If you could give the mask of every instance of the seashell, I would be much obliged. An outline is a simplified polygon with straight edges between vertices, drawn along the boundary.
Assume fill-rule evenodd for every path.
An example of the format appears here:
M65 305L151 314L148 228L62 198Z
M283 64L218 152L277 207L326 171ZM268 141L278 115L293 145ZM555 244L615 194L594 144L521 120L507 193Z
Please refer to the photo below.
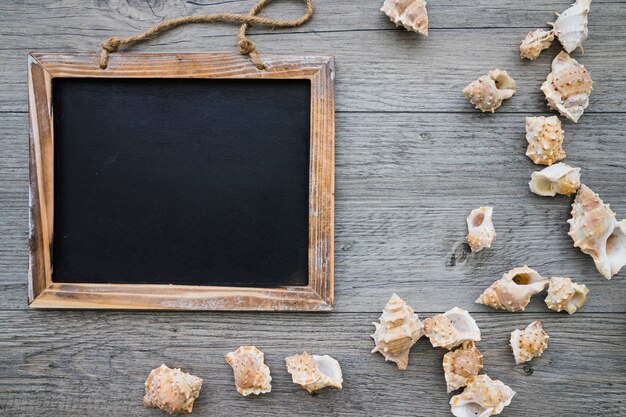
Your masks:
M233 369L236 388L239 393L245 396L252 394L258 395L262 393L267 393L271 391L271 381L270 370L268 366L264 364L264 354L254 346L242 346L236 350L225 355L225 360Z
M374 339L376 346L371 353L379 352L384 356L386 361L391 361L396 363L399 369L404 370L408 367L408 357L410 348L419 340L423 334L423 326L416 313L398 296L394 293L384 308L383 313L379 319L380 323L373 323L377 329L371 337Z
M586 286L573 283L570 278L554 277L550 279L550 281L547 292L547 296L545 300L546 305L551 309L558 312L565 310L570 314L574 313L579 309L583 307L586 301L588 290Z
M520 57L532 60L536 59L542 51L549 48L554 40L554 32L541 29L538 29L533 32L529 32L525 39L522 42L520 46Z
M476 341L481 341L481 333L475 321L468 312L462 309L456 307L442 314L424 320L424 330L433 347L442 347L449 350L469 340Z
M564 163L557 163L538 172L532 173L531 180L529 185L532 192L541 196L555 196L557 193L568 196L575 193L580 186L580 172L581 168L574 168Z
M576 0L572 6L559 15L555 22L547 24L553 26L553 31L565 50L570 53L580 46L582 50L582 42L586 40L588 35L588 15L590 8L591 0Z
M396 26L402 26L409 31L413 31L423 35L428 36L428 18L425 0L385 0L380 10L385 13Z
M341 389L343 380L340 366L337 360L327 355L322 356L314 355L310 355L305 352L301 355L297 355L286 357L286 363L288 371L292 376L293 382L300 385L310 393L329 387Z
M472 252L479 252L485 247L490 248L493 241L496 237L495 229L492 220L493 207L480 207L480 208L472 210L466 220L468 228L467 240L471 248Z
M526 137L528 144L526 155L536 164L543 165L550 165L566 157L564 150L562 148L564 137L564 132L561 127L561 123L557 116L546 117L540 116L538 117L526 117Z
M479 374L483 367L483 356L475 346L473 341L469 340L462 344L460 348L445 354L443 360L443 365L447 387L447 392L449 393L467 385L470 378Z
M517 329L511 333L510 344L512 349L516 364L520 364L525 362L529 362L532 358L540 356L547 347L547 343L549 338L548 334L543 330L541 322L537 320L529 324L524 331Z
M530 300L531 296L542 291L549 282L529 266L524 266L513 269L502 276L502 278L496 281L488 288L483 293L476 301L477 303L489 306L496 309L508 310L513 312L520 311L524 311Z
M489 72L489 74L482 76L465 87L463 92L466 97L475 107L483 112L493 112L502 105L503 100L510 98L515 94L516 86L516 82L510 77L506 71L497 69Z
M593 83L590 74L586 68L568 55L567 53L562 51L552 62L552 71L548 76L546 81L542 84L541 89L544 93L551 109L556 110L562 115L568 118L576 123L588 105Z
M499 380L493 380L487 375L479 375L470 379L464 391L460 394L453 396L450 401L451 411L454 416L461 417L485 417L498 414L502 411L504 407L509 405L516 392Z
M199 395L203 380L188 373L184 373L179 369L171 369L164 364L157 368L152 370L145 383L145 387L144 406L158 408L170 414L177 413L188 413L192 412L194 402Z
M605 278L610 279L626 264L626 220L617 222L615 214L608 205L603 203L599 196L583 184L580 188L572 205L571 217L568 221L570 228L569 235L574 240L574 245L593 258L597 269Z

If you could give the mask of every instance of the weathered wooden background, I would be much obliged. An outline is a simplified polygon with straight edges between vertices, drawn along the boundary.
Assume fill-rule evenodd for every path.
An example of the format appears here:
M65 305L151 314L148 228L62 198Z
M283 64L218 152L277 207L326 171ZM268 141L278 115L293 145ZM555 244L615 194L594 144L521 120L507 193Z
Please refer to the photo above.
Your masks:
M424 317L457 306L471 310L482 330L486 373L507 383L518 393L503 416L626 416L626 271L607 281L596 272L591 259L574 248L567 234L571 198L541 198L530 193L527 184L535 166L525 157L524 116L550 114L539 89L559 48L557 43L534 62L521 62L516 48L528 31L542 26L569 5L569 0L432 0L429 5L431 33L428 39L396 28L378 10L383 0L338 1L317 0L317 13L309 24L295 30L252 29L260 52L335 54L337 61L336 212L336 310L330 314L248 314L75 311L32 311L26 305L28 210L26 52L97 51L105 37L131 35L172 16L226 11L247 12L253 0L143 1L135 0L1 0L0 9L0 415L15 416L158 416L162 413L142 407L143 383L149 371L163 362L190 371L206 380L193 414L206 416L267 415L450 416L441 365L444 350L431 348L424 338L413 348L408 371L402 372L372 353L371 324L393 291L398 293ZM602 196L622 218L626 216L626 1L593 1L585 53L574 54L591 72L595 87L588 110L577 125L565 120L567 163L583 167L583 181ZM482 290L506 270L526 263L547 276L570 276L590 288L590 299L582 311L572 316L548 311L537 296L525 314L500 313L472 303ZM311 396L291 382L284 366L284 356L304 350L333 355L342 363L345 389ZM178 29L136 47L132 51L206 52L235 50L235 26L218 24ZM241 344L253 344L264 350L273 375L273 393L256 398L242 398L233 387L231 370L221 356ZM509 71L518 83L518 93L493 115L474 111L461 94L464 85L495 66ZM509 332L540 318L551 337L547 352L526 366L515 366L508 345ZM466 214L479 205L494 205L498 237L492 249L472 255L464 242ZM298 16L303 8L295 1L276 1L266 12L275 17Z

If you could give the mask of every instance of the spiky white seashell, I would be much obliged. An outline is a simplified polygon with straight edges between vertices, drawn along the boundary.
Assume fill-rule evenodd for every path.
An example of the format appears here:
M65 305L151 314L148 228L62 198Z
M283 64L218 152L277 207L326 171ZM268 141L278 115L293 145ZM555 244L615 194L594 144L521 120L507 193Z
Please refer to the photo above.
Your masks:
M591 93L593 82L589 73L584 66L580 64L566 53L562 51L552 62L552 71L540 88L544 92L550 108L556 110L562 115L568 118L576 123L583 114L589 103L589 97Z
M316 355L310 355L305 352L301 355L294 355L286 358L286 364L288 372L292 375L293 382L300 385L310 393L329 387L341 389L343 380L341 368L337 360L327 355L322 356Z
M373 323L377 330L370 336L374 339L376 346L371 353L379 352L384 356L386 361L391 361L396 363L399 369L404 370L408 367L409 350L423 334L423 325L418 316L399 296L393 294L383 310L383 314L379 318L380 323Z
M488 288L483 293L476 301L476 303L487 305L493 308L505 310L514 312L519 311L524 311L532 296L544 290L549 281L543 277L533 269L526 266L515 268L503 275L502 278L496 281Z
M450 402L452 414L457 417L486 417L498 414L502 411L504 407L509 405L516 392L498 380L492 380L488 375L484 374L470 379L465 389L462 393L451 398Z
M239 393L245 396L252 394L258 395L263 393L267 393L271 391L271 381L270 370L268 366L264 364L264 354L254 346L242 346L235 351L225 355L225 360L233 369L236 388Z
M385 13L396 26L402 26L409 31L413 31L423 35L428 36L428 18L425 0L385 0L380 10Z
M580 172L581 168L574 168L564 163L557 163L538 172L532 173L531 180L529 185L532 192L541 196L555 196L557 193L568 196L575 193L580 186Z
M564 138L564 132L561 127L561 123L557 116L545 117L539 116L537 117L526 117L526 137L528 144L526 155L536 164L541 165L550 165L566 157L566 155L562 147Z
M589 291L585 285L573 283L571 279L566 277L552 277L550 281L547 292L547 296L545 300L546 305L551 309L558 312L562 311L566 311L570 314L574 313L579 309L583 307L586 301L588 291Z
M588 35L588 15L590 8L591 0L577 0L572 6L559 15L556 21L549 24L553 27L553 31L565 50L569 53L582 46L582 42L586 40Z
M493 207L481 207L471 211L466 220L468 231L466 238L471 248L472 252L478 252L485 248L490 248L492 243L496 237L496 232L492 221Z
M506 71L495 69L477 79L465 87L463 91L464 95L475 107L483 112L493 112L502 105L503 100L510 98L515 94L516 86L516 82L510 77Z
M144 405L147 407L153 407L158 408L170 414L175 413L188 413L192 412L194 403L200 392L203 380L188 373L184 373L179 369L171 369L164 364L157 368L152 370L145 383L145 388Z
M543 330L541 321L533 321L523 330L517 329L511 333L510 341L510 345L512 349L516 364L520 364L525 362L529 362L532 358L541 356L544 351L547 347L549 337L547 333Z
M444 355L443 362L444 373L447 386L447 392L449 393L467 385L470 378L479 374L483 366L483 356L475 346L474 341L468 340L463 343L458 349L449 352Z
M481 341L481 333L475 321L466 310L456 307L446 312L424 320L424 332L429 339L433 347L442 347L449 350L459 345L468 340L477 341Z
M532 60L536 59L542 51L549 48L554 40L554 32L541 29L538 29L533 32L529 32L525 39L522 42L520 46L520 57Z
M568 221L570 228L569 235L574 240L574 245L593 258L597 269L605 278L610 279L626 264L626 219L618 222L615 214L610 208L608 204L604 204L600 197L589 188L583 184L580 188L572 205L571 217Z

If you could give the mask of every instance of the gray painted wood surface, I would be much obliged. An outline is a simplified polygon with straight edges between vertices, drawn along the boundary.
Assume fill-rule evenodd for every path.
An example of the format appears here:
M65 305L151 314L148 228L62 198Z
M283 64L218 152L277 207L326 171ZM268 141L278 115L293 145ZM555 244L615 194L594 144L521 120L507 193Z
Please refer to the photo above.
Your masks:
M30 51L96 51L104 37L131 35L167 17L222 11L246 12L253 1L95 1L61 0L52 2L5 0L0 3L0 363L0 414L14 416L159 416L161 412L142 408L143 382L149 371L163 362L194 372L206 381L193 415L341 415L450 416L440 361L444 352L421 340L412 351L408 371L401 372L379 355L370 355L372 322L394 290L413 306L422 318L457 305L473 312L485 336L478 345L485 356L485 371L519 392L503 416L626 416L626 281L623 272L608 282L597 273L590 258L573 248L566 234L571 198L541 198L530 193L527 184L536 167L525 157L524 116L550 114L539 89L559 48L556 44L535 62L521 62L516 49L524 36L567 7L569 0L429 1L431 34L427 39L395 28L379 11L381 0L350 2L316 0L317 12L310 24L291 30L252 29L259 51L334 54L337 59L336 309L330 315L32 311L26 305L28 215L26 54ZM593 1L585 54L574 54L591 72L595 85L589 109L577 125L564 121L566 162L583 168L583 178L622 218L626 216L626 81L623 68L626 64L626 1ZM545 275L567 275L591 288L587 306L573 317L548 311L537 296L524 314L500 313L472 303L482 290L506 270L524 263ZM344 389L312 397L291 383L283 362L285 355L304 350L334 355L341 362L345 376ZM178 29L132 49L136 52L211 52L235 50L235 26L216 24ZM233 388L231 372L222 355L246 342L264 349L274 380L273 393L259 398L241 398ZM464 85L495 66L508 70L518 82L518 93L493 115L476 113L460 93ZM549 350L526 366L515 366L508 347L509 332L540 318L551 336ZM498 237L492 249L471 255L465 242L465 217L471 208L492 204ZM278 17L296 16L302 11L297 2L275 1L266 14Z

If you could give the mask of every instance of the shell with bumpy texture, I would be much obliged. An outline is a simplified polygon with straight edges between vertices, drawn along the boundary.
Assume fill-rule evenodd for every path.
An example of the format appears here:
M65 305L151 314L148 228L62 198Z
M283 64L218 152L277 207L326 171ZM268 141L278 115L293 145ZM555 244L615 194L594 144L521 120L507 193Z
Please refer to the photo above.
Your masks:
M476 301L477 303L489 306L496 309L500 309L514 312L519 311L524 311L530 300L531 296L543 291L548 283L548 280L544 278L533 269L526 266L513 269L502 276L502 278L496 281L488 288L483 293Z
M288 371L292 376L293 382L300 385L310 393L329 387L341 389L343 380L340 366L337 360L327 355L322 356L314 355L310 355L305 352L301 355L294 355L286 358L286 363Z
M549 24L553 27L553 31L565 50L569 53L582 46L582 42L586 40L588 35L588 15L590 8L591 0L577 0L572 6L559 15L556 21Z
M203 380L188 373L184 373L179 369L171 369L164 364L157 368L152 370L145 383L145 388L144 405L147 407L153 407L158 408L170 414L175 413L190 413L193 409L194 402L199 395Z
M532 60L536 59L542 51L549 48L554 40L554 32L541 29L538 29L533 32L529 32L525 39L522 42L520 46L520 57Z
M468 228L467 240L471 248L472 252L476 252L480 251L484 248L490 248L493 241L496 237L496 232L492 220L493 207L480 207L480 208L472 210L466 220Z
M528 144L526 155L536 164L541 165L550 165L566 157L566 154L562 148L564 137L564 132L561 127L561 123L557 116L545 117L539 116L537 117L526 117L526 137Z
M546 305L551 309L558 312L562 311L566 311L570 314L574 313L579 309L583 307L586 301L588 291L589 291L585 285L573 283L570 278L562 277L552 277L550 281L547 292L547 296L545 300Z
M396 26L402 26L409 31L413 31L423 35L428 36L428 18L425 0L385 0L380 10L385 13Z
M262 393L267 393L271 391L271 380L270 371L268 366L264 364L264 354L254 346L242 346L235 351L225 355L225 360L233 369L236 388L239 393L245 396L252 394L258 395Z
M447 392L449 393L467 385L470 378L479 374L483 367L483 356L475 346L473 341L470 340L463 343L461 347L444 355L443 362L443 366L447 388Z
M529 362L532 358L540 356L547 347L549 336L543 329L541 321L533 321L523 330L517 329L511 333L510 341L510 345L512 349L516 364L520 364L525 362Z
M506 71L497 69L489 72L489 74L482 76L465 87L463 91L464 95L475 107L483 112L493 112L502 105L503 100L510 98L515 94L516 86L516 82L510 77Z
M532 173L531 180L529 185L532 192L541 196L555 196L556 194L569 195L576 193L580 185L580 174L581 168L575 168L563 163L557 163L538 172Z
M504 407L509 405L516 392L498 380L493 380L487 375L480 375L470 379L465 389L462 393L451 398L450 402L452 415L459 417L485 417L498 414L502 411Z
M466 310L456 307L442 314L440 314L424 320L424 330L433 347L442 347L449 350L459 345L468 340L477 341L481 341L481 333L475 321Z
M569 236L573 239L574 245L593 258L597 269L605 278L610 279L626 264L626 220L617 222L615 214L608 205L603 203L599 196L583 184L580 188L572 205L571 217L568 221L570 227Z

